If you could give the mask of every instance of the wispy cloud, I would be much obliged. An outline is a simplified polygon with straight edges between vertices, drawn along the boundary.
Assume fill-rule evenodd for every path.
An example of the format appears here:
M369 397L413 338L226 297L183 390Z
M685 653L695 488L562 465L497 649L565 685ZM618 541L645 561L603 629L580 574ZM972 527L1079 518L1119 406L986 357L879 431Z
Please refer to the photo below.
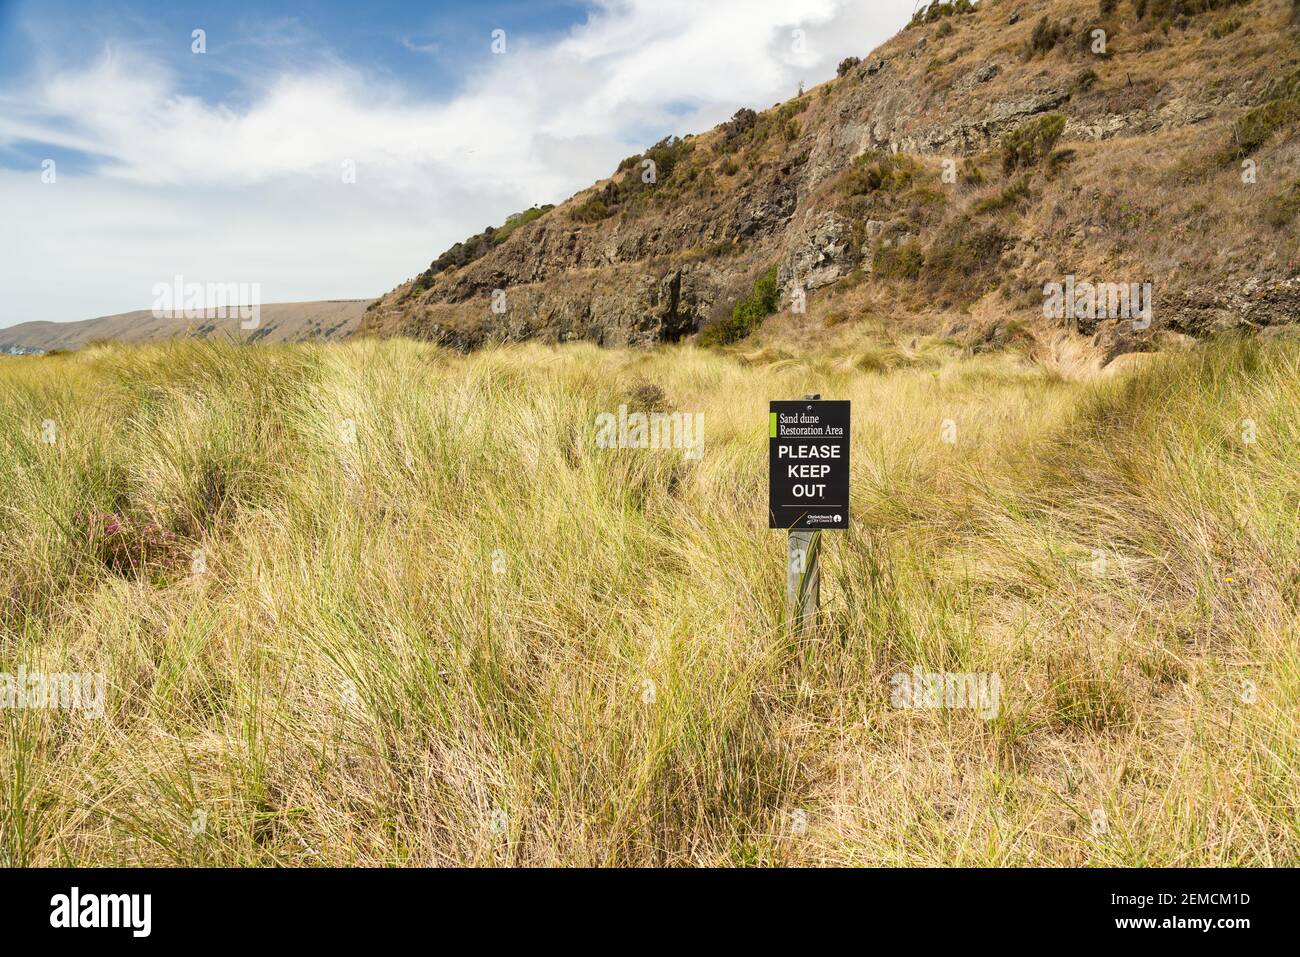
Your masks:
M443 50L443 45L435 41L429 41L419 42L408 37L402 37L400 41L403 47L413 52L432 55L441 53Z

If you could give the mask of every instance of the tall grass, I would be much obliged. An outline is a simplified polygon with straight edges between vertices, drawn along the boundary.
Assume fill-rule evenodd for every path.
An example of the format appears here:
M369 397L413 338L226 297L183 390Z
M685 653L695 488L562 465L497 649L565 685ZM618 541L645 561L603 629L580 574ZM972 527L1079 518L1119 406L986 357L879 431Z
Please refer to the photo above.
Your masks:
M243 348L190 342L7 360L0 364L0 668L103 673L109 686L105 716L37 709L0 711L0 861L24 865L81 864L1296 864L1300 837L1298 803L1300 348L1231 342L1159 359L1131 378L1074 383L1012 354L966 357L937 341L906 350L883 344L806 356L519 346L460 356L409 341L358 341L345 345ZM784 539L765 522L767 400L812 392L854 400L853 527L824 539L821 626L795 641L783 628ZM596 448L594 417L655 392L667 409L705 413L706 450L698 462L678 452ZM891 708L889 676L914 668L1000 674L1004 689L998 716Z

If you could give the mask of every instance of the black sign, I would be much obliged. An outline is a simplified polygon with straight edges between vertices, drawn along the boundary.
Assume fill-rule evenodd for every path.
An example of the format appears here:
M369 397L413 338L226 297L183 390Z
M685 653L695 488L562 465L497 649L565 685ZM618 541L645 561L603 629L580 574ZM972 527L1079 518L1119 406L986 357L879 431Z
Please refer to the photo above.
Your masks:
M801 400L797 401L774 401L770 403L769 437L770 443L769 504L770 528L799 529L846 529L849 518L850 401Z

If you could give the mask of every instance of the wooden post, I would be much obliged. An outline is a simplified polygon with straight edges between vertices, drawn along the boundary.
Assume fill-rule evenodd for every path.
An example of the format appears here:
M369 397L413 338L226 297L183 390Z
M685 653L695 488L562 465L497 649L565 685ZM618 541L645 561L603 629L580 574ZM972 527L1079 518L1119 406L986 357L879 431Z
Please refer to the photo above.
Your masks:
M790 530L788 534L787 563L787 612L791 630L796 635L815 624L819 608L820 586L819 552L822 532L818 530Z
M787 554L787 617L792 634L798 635L806 628L815 625L819 609L820 583L819 559L821 531L792 529L788 531ZM811 401L821 400L820 394L802 396L804 400Z

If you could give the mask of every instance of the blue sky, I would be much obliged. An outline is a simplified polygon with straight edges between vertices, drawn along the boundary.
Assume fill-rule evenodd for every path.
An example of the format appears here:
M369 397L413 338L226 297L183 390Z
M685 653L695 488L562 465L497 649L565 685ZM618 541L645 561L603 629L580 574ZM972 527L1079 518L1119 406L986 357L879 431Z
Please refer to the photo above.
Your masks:
M533 42L553 41L588 18L589 4L554 0L404 4L341 2L283 3L229 2L122 3L109 1L41 2L38 6L0 0L0 6L42 38L41 51L75 59L111 39L183 69L183 89L204 96L239 97L242 85L238 74L250 69L263 73L294 68L305 59L325 54L399 79L415 91L429 96L453 93L473 69L492 30L504 25ZM0 83L21 77L39 53L15 29L0 34ZM210 35L209 59L191 57L191 32L200 27Z
M0 2L0 207L7 225L0 238L0 327L35 318L62 321L149 307L152 286L180 274L188 281L259 283L264 302L376 296L418 272L446 246L533 203L558 201L610 172L619 159L669 133L702 132L743 106L764 107L830 75L843 55L862 55L900 28L914 0L631 0L446 3ZM204 30L204 52L194 52L193 31ZM504 31L504 49L491 47L496 30Z

